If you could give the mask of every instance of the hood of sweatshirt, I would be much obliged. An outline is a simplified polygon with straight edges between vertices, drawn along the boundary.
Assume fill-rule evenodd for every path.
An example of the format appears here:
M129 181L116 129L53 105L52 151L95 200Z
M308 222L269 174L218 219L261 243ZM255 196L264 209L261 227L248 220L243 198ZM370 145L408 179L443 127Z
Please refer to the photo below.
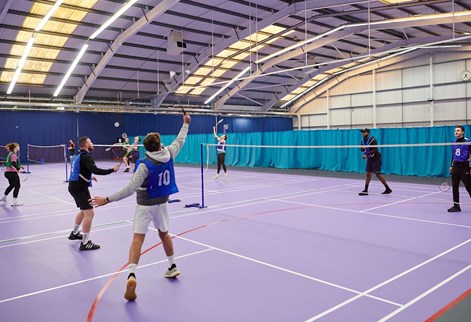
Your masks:
M146 156L147 155L151 158L159 162L160 162L164 163L169 161L171 157L169 150L168 151L167 147L163 147L161 150L152 152L146 152Z

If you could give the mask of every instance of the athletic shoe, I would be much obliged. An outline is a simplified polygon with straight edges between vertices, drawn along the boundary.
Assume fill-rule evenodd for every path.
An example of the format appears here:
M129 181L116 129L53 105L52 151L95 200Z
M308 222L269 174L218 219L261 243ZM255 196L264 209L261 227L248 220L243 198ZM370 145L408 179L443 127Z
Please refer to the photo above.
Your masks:
M131 169L127 168L122 172L129 172L130 170Z
M225 173L224 176L226 179L228 177L228 173Z
M12 200L11 206L22 206L25 205L17 200L14 200L13 202Z
M364 196L368 195L368 191L366 190L364 190L358 194L361 196Z
M82 240L83 238L82 234L79 233L79 232L76 234L72 233L74 232L72 231L69 236L68 239L71 240Z
M216 179L220 177L220 174L216 174L214 177L214 179Z
M6 204L7 200L6 196L4 196L1 198L0 199L1 202L5 202Z
M85 244L81 243L79 249L79 250L83 251L90 250L95 250L100 248L100 246L96 244L95 244L90 240Z
M128 278L126 286L126 290L124 296L125 299L129 301L134 301L137 297L137 295L135 291L137 284L137 282L134 274L131 273Z
M381 193L384 194L388 194L392 193L392 190L389 188L385 188L387 189L383 192Z
M455 205L453 206L446 211L450 212L461 212L461 210L460 206Z
M170 268L168 268L168 269L164 275L167 278L174 278L180 275L180 273L178 269L175 264L172 264Z

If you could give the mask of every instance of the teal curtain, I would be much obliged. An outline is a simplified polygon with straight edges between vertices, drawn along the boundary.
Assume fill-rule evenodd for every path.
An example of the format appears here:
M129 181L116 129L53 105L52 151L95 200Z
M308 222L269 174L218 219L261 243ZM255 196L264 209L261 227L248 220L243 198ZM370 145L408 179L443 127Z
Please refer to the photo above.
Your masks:
M362 136L358 129L333 129L331 130L297 131L241 133L228 133L228 145L253 145L257 147L227 147L226 164L230 166L249 167L271 167L285 169L299 168L304 169L318 169L330 171L353 172L365 173L366 160L361 159L362 153L358 148L322 148L322 146L359 146ZM383 158L382 172L386 174L392 174L412 176L447 176L452 154L451 146L441 146L431 147L379 148ZM408 128L393 128L371 129L371 135L375 137L380 145L430 143L445 143L454 141L454 126L438 126L436 127ZM203 163L216 164L216 141L212 134L189 134L182 150L177 158L176 162L199 165L201 148L203 146L204 156ZM167 145L171 143L176 136L170 135L164 135L161 140ZM471 135L471 129L469 125L465 125L465 134ZM303 146L316 146L316 148L301 148ZM299 148L280 148L284 146L299 147ZM263 148L259 146L273 146L270 148Z

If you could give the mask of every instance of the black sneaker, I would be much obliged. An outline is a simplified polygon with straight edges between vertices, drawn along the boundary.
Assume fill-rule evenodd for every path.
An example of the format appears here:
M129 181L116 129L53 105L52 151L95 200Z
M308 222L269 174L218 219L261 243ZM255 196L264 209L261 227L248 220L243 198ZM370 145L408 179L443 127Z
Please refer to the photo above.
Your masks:
M388 194L392 193L392 190L389 188L385 188L387 189L383 192L381 193L384 194Z
M130 168L126 168L123 172L129 172L130 170Z
M88 250L95 250L100 248L100 246L96 244L95 244L90 240L85 244L81 243L79 249L79 250L83 251Z
M68 239L71 240L82 240L83 236L78 232L77 234L73 234L73 231L72 231L69 236Z
M364 190L358 194L361 196L364 196L368 195L368 191L366 190Z
M447 210L449 211L447 212L461 212L461 210L460 206L455 205Z

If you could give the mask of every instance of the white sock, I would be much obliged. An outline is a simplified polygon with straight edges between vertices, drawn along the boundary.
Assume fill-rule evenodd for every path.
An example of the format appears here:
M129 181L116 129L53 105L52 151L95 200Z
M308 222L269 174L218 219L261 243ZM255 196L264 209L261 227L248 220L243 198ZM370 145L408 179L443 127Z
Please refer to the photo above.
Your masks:
M13 204L16 204L17 202L17 198L13 198L12 201Z
M169 267L173 266L171 265L174 264L174 256L168 256L167 258L169 263Z
M89 233L83 233L82 236L83 234L82 240L82 244L86 244L88 242L89 238Z
M133 263L131 263L131 265L130 263L128 267L129 273L129 274L134 273L136 272L137 268L137 264Z
M73 231L73 234L77 234L79 231L79 229L80 225L75 224Z

